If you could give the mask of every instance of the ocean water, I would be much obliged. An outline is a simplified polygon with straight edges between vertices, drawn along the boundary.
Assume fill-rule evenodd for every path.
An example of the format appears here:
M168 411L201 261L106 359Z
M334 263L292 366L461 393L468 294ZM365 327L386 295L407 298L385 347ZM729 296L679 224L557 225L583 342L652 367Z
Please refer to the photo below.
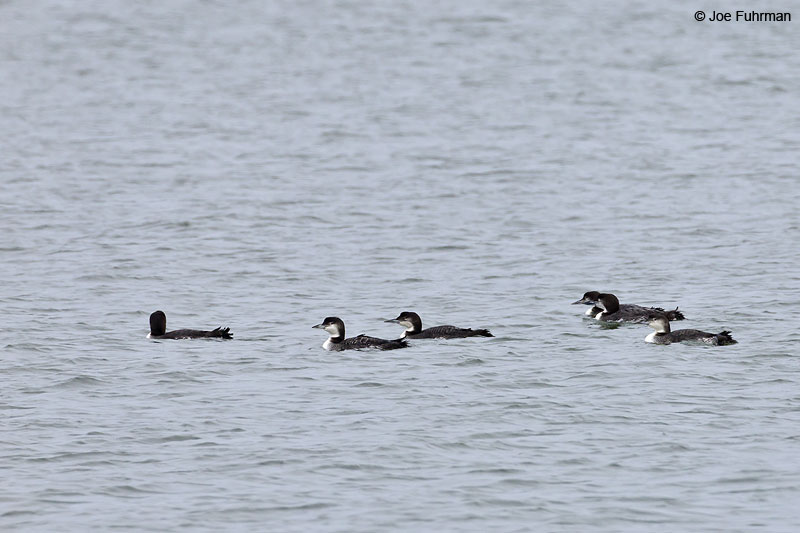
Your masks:
M755 531L797 531L800 526L800 386L796 311L800 297L800 34L793 23L700 23L692 16L701 4L579 1L566 6L525 2L276 2L43 0L0 2L0 228L1 351L0 528L6 531ZM587 290L613 291L623 302L681 308L689 319L673 326L732 331L736 346L648 345L646 325L604 326L582 318L584 307L569 305ZM426 323L491 328L495 338L419 342L402 351L325 352L322 332L310 328L331 314L343 317L349 333L395 338L402 330L382 320L415 309ZM231 326L234 341L149 341L148 314L164 309L170 328Z

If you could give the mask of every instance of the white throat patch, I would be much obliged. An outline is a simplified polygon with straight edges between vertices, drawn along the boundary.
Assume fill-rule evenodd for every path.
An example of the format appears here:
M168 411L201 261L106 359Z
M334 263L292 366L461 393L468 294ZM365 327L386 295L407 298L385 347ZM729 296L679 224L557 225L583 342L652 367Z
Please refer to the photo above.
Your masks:
M654 329L656 333L666 333L666 328L663 323L659 322L655 322L652 324L647 324Z
M402 326L406 328L406 331L411 332L414 328L413 324L409 321L402 320L397 322Z
M324 325L324 330L330 334L335 337L340 335L340 331L338 325L336 324L330 324L325 326Z

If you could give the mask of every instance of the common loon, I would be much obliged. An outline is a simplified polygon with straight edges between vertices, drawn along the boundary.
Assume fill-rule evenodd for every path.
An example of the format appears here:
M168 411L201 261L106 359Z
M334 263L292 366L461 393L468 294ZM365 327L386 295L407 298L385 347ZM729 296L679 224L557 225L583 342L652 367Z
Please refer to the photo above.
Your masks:
M330 351L338 351L351 349L372 348L387 350L403 348L408 346L407 342L401 339L391 340L382 339L365 335L349 338L345 339L345 326L342 320L337 317L326 317L322 323L312 327L323 329L331 335L323 344L323 348Z
M646 342L657 344L670 344L674 342L691 341L700 342L711 345L730 345L738 343L731 336L731 331L723 331L719 333L711 333L693 329L686 329L671 331L669 320L666 316L659 316L650 321L648 325L656 330L645 338Z
M400 339L426 339L439 338L446 339L472 337L477 336L494 337L487 329L477 329L461 328L449 325L444 325L422 329L422 323L421 319L417 313L404 311L395 319L386 320L385 322L397 323L407 328L406 329Z
M620 304L616 296L610 293L601 293L597 291L585 292L582 298L572 304L581 304L592 305L585 315L604 321L644 323L661 314L665 314L671 320L675 321L685 319L683 313L679 311L677 307L673 310L667 311L658 307L645 307L633 304Z
M196 330L190 329L183 329L166 332L166 316L163 311L157 310L150 315L150 332L146 338L159 339L180 339L203 338L213 338L232 339L233 335L228 327L224 328L219 327L211 331Z

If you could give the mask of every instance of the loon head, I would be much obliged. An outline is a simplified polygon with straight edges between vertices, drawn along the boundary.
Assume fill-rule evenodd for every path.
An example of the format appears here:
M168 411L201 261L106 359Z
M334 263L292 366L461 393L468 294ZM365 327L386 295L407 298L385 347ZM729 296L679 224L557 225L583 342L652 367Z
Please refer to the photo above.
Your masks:
M166 334L166 316L163 311L157 310L150 315L150 336L160 336Z
M311 327L314 328L318 328L323 329L327 332L333 337L337 338L341 337L343 338L345 334L345 327L343 322L340 318L336 317L326 317L323 322Z
M585 293L581 299L572 303L573 304L579 304L592 305L596 304L600 295L599 291L590 291Z
M420 316L414 312L404 311L395 319L386 320L385 322L397 323L405 327L407 332L419 332L422 328L422 322Z
M652 328L659 334L670 333L670 324L668 318L664 315L660 315L652 318L648 325Z
M605 314L611 314L617 312L619 309L619 301L616 296L610 293L600 293L597 298L597 302L599 306L603 309Z

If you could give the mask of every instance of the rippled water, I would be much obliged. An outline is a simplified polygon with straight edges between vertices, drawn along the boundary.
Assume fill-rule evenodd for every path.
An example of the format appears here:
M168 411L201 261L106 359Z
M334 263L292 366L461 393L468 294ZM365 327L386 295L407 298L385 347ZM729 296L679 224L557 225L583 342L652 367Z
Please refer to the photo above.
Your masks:
M5 530L45 530L488 531L797 530L800 525L800 405L796 313L799 292L800 189L798 185L800 36L795 24L697 23L691 16L700 4L592 3L542 7L526 2L148 2L52 1L0 3L0 100L3 156L0 162L2 407L0 526ZM722 348L647 345L647 326L602 328L570 303L592 288L615 292L623 302L682 307L689 327L731 331L740 344ZM420 343L400 352L323 352L324 335L310 327L329 314L343 317L350 333L397 337L400 328L382 321L406 309L419 311L426 323L491 328L496 338ZM235 341L146 341L148 314L163 308L172 328L231 326Z

